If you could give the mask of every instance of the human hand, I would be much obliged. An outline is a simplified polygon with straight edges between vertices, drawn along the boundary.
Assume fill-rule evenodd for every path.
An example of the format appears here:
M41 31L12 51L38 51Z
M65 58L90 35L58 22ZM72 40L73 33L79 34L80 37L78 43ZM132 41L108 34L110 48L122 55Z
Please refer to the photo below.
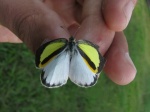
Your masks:
M0 26L0 43L3 42L17 43L21 43L22 41L15 35L9 30L5 27L1 25Z
M131 60L128 56L128 52L127 43L123 33L114 33L117 31L121 31L126 28L131 16L134 5L136 1L128 0L97 0L77 0L77 2L74 0L63 0L63 2L58 0L53 1L51 0L42 0L44 1L36 0L29 0L31 1L23 0L16 0L12 1L6 0L0 0L0 22L14 33L34 52L41 44L45 39L65 38L69 38L70 36L66 30L62 29L61 26L69 30L70 34L74 34L79 26L81 27L76 35L76 39L85 39L91 41L96 44L100 46L100 50L101 54L106 56L107 62L104 70L107 73L108 77L116 83L122 85L127 84L133 80L136 74L136 70ZM10 37L13 39L7 41L11 42L14 38ZM18 40L15 42L21 42Z

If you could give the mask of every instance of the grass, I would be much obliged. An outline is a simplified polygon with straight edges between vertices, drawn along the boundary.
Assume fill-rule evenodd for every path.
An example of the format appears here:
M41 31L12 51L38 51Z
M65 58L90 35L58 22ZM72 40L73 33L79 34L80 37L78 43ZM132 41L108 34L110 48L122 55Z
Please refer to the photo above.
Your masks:
M39 76L40 72L35 68L34 61L34 57L26 47L25 45L19 44L0 44L0 111L3 112L65 112L150 112L150 90L149 81L150 77L149 73L150 73L149 67L150 65L150 61L149 57L150 53L149 46L150 48L150 31L149 33L150 26L148 22L150 23L150 16L144 0L139 0L138 4L134 11L130 24L125 31L129 45L130 54L137 68L138 72L136 77L134 81L128 85L124 86L120 86L115 84L111 81L102 73L100 80L99 78L98 84L91 88L87 89L80 88L73 84L69 81L66 85L58 89L47 89L43 87L40 83Z

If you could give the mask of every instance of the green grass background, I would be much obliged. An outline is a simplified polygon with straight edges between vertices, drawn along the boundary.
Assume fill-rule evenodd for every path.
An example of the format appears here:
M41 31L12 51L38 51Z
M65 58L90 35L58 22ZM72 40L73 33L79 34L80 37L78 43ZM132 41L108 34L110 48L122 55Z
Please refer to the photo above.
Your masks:
M134 11L131 21L128 27L125 31L129 45L130 54L137 68L138 73L134 81L126 86L120 86L114 83L103 74L101 76L98 82L98 84L91 88L87 89L80 88L73 84L69 80L66 85L58 89L48 89L43 87L40 83L39 76L40 72L35 68L34 61L34 57L24 44L11 44L1 43L0 46L0 112L150 112L150 58L149 60L150 52L150 11L147 7L144 0L139 0L137 6Z

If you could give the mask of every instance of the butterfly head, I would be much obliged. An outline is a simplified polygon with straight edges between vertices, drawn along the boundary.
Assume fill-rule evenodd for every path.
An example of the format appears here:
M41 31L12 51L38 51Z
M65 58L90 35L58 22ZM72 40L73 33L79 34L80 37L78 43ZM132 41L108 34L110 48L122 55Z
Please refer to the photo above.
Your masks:
M69 42L74 43L72 42L76 42L74 37L72 35L69 39Z

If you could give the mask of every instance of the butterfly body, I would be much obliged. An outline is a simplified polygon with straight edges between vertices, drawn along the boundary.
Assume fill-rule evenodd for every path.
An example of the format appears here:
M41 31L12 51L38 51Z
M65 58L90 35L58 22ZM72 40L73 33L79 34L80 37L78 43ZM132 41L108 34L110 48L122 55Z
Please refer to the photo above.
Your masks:
M98 50L98 46L88 41L84 40L80 40L76 41L73 37L70 37L69 40L62 38L56 39L52 41L48 42L44 44L37 50L36 55L36 66L41 69L42 69L41 80L42 84L47 87L49 88L53 88L65 85L69 77L72 82L73 82L79 86L84 87L88 87L92 86L96 83L100 73L105 63L105 60L101 55Z

